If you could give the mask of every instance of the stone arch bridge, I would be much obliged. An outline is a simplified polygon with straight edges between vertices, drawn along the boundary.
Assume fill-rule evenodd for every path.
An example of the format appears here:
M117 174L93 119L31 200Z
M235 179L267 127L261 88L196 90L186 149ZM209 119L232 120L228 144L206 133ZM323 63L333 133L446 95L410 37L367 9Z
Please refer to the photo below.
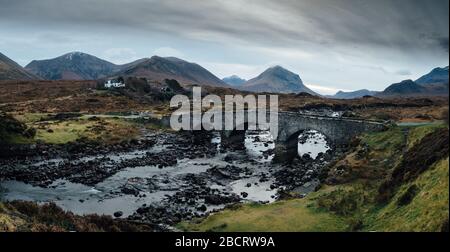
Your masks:
M354 137L367 132L373 132L385 130L389 124L385 122L353 118L337 117L333 117L313 115L291 112L278 112L278 134L275 140L275 152L276 156L288 156L297 151L298 136L304 131L309 130L315 130L325 135L332 146L347 146ZM235 126L235 130L221 130L222 144L225 145L240 143L244 143L245 137L245 132L249 127L248 117L245 115L244 123L244 127L239 127L245 130L237 130ZM164 124L170 126L170 117L163 120ZM224 114L222 118L226 118Z

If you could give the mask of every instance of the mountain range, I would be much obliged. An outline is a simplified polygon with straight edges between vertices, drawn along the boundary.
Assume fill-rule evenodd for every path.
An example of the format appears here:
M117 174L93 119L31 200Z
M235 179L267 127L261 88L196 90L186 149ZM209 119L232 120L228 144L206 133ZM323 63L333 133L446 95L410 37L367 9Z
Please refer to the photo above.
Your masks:
M337 99L351 99L360 98L366 96L374 96L378 94L380 92L375 91L371 91L366 89L362 89L360 90L348 92L340 91L335 94L335 95L328 96L326 97Z
M377 95L381 97L398 96L448 96L449 88L449 66L442 68L435 68L429 73L421 77L415 81L411 80L405 80L399 83L392 84L388 87L382 92Z
M127 64L118 65L82 52L72 52L52 59L32 61L24 68L4 55L0 53L0 80L30 80L35 79L58 80L92 80L122 76L123 77L137 77L155 81L162 81L166 79L174 79L183 84L204 85L223 87L231 87L247 91L256 92L291 93L299 93L303 92L315 95L319 95L304 85L300 76L280 66L271 67L256 77L247 81L235 75L226 78L222 80L198 64L173 57L164 57L154 56L150 58L143 58ZM365 96L403 96L448 95L449 85L449 66L442 68L438 67L415 81L407 80L391 85L381 92L372 91L365 89L349 92L340 91L329 98L346 99L359 98Z
M72 52L52 59L42 60L34 60L25 67L26 70L44 79L53 80L93 80L117 76L146 78L153 81L162 81L165 79L174 79L185 84L194 84L226 87L228 85L198 64L188 62L174 57L162 57L154 56L150 58L145 58L123 65L117 65L88 54L80 52Z
M31 73L26 70L21 66L14 61L9 58L1 53L0 54L0 80L25 80L40 79L39 77Z
M365 96L396 97L394 96L448 96L449 88L449 66L443 68L439 67L434 69L429 73L424 75L415 81L411 80L406 80L392 84L384 90L380 92L374 91L370 91L366 89L350 92L339 91L334 95L326 97L338 99L350 99L359 98Z

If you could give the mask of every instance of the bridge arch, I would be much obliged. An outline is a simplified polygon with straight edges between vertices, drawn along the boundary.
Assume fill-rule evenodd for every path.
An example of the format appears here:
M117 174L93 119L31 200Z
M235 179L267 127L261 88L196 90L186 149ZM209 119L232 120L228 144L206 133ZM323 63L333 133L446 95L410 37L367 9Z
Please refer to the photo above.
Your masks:
M338 118L321 116L307 115L299 113L287 112L278 112L278 132L277 137L275 140L275 154L280 153L278 154L286 153L289 149L292 139L297 140L296 136L301 132L307 130L315 130L325 135L329 141L329 144L335 147L348 145L352 138L365 132L380 131L387 128L385 123L352 118ZM245 139L245 131L249 128L247 115L244 121L244 130L231 130L230 131L222 130L221 133L222 142L228 141L231 143L244 143ZM224 121L222 121L223 125L222 127L224 130ZM224 115L222 119L226 119ZM163 122L167 122L167 120L163 120Z
M291 137L301 131L309 129L319 131L327 137L333 145L346 145L350 142L352 138L365 132L385 130L386 125L382 123L346 118L339 118L315 116L304 115L296 113L279 113L279 118L278 137L276 141L281 144L285 144Z
M246 132L251 128L256 128L257 126L258 125L253 122L244 121L244 123L239 125L236 125L233 130L226 130L222 131L221 136L222 146L227 147L231 147L234 149L245 149L245 142Z

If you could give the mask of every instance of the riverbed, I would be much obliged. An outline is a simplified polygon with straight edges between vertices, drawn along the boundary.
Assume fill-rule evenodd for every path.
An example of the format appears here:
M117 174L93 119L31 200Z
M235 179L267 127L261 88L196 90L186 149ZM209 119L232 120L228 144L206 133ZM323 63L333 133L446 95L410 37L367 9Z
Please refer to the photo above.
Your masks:
M145 213L151 207L159 207L174 215L179 212L185 213L175 220L200 216L219 210L230 204L242 202L258 202L264 204L274 202L279 196L279 192L289 187L304 194L314 190L318 179L310 174L318 174L318 169L327 163L322 154L318 159L319 153L329 153L330 149L324 136L317 132L308 132L299 145L299 157L307 154L313 159L308 163L303 163L298 173L299 179L295 185L287 184L282 175L286 166L272 163L273 155L270 151L276 146L269 132L247 132L245 142L245 150L221 151L220 134L214 134L209 141L215 154L202 157L187 158L180 156L173 165L165 166L149 164L125 167L131 161L151 155L158 155L177 150L172 141L162 141L147 149L116 153L87 156L76 160L67 160L63 157L56 157L50 160L38 160L28 166L56 168L69 163L80 165L87 163L107 167L125 166L112 175L93 185L72 182L67 179L56 179L46 186L34 185L26 181L8 180L0 182L2 200L24 200L42 203L53 202L64 209L79 214L105 214L123 218L130 217L144 220L153 216ZM161 218L158 222L164 222L168 218Z

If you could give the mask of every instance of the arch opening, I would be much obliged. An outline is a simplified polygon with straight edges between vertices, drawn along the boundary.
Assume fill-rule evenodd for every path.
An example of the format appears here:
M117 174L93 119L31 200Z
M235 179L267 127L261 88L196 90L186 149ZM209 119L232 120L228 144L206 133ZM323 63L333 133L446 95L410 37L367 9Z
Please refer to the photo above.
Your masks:
M270 162L274 157L275 142L273 137L269 130L261 130L250 127L251 125L246 122L240 127L236 127L236 129L231 131L222 131L220 134L213 138L214 143L219 143L220 148L220 152L229 150L234 151L245 151L249 158L255 161L260 162Z
M311 159L315 160L332 149L330 145L327 137L322 133L318 131L314 130L305 130L298 135L297 154L298 152L299 157L305 157L306 154Z
M295 133L289 137L285 144L286 146L286 155L291 159L299 158L304 159L310 159L315 160L321 157L332 149L331 142L327 136L319 131L312 129L304 129Z

